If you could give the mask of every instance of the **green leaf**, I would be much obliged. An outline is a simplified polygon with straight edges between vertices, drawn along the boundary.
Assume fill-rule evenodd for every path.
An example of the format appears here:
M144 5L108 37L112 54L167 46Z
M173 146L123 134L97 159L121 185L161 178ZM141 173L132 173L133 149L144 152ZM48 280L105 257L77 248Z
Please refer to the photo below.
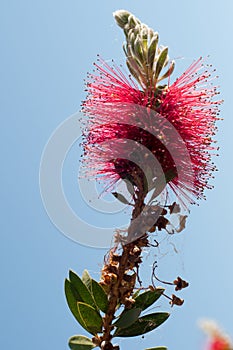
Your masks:
M83 302L95 308L96 308L95 302L90 292L87 287L83 282L80 277L76 275L73 271L69 271L69 275L70 281L72 285L79 294Z
M82 302L78 302L77 304L77 308L79 315L82 320L85 329L92 334L94 334L98 333L102 331L102 323L103 325L102 319L100 315L96 309L89 305Z
M66 291L66 287L69 286L69 288L71 291L77 303L78 300L79 301L83 301L78 291L78 290L75 289L75 288L67 278L65 281L65 289Z
M175 67L175 63L176 62L172 61L169 68L168 69L165 74L164 74L158 79L158 83L159 82L168 77L171 76L172 72L173 73Z
M71 282L70 281L66 279L65 282L65 293L67 302L71 312L72 312L73 315L83 328L85 328L85 324L80 316L80 314L78 311L77 305L77 301L79 300L77 296L76 291L71 284Z
M108 308L108 299L106 294L104 290L100 284L92 278L87 270L85 270L83 271L82 280L84 284L85 284L92 296L95 302L95 306L100 310L106 313Z
M128 191L132 196L135 192L134 185L131 183L133 182L131 182L127 179L123 179L123 180L125 183Z
M137 80L138 80L138 76L137 73L130 63L130 60L127 60L126 63L129 70L132 76Z
M156 81L159 76L161 71L164 66L165 63L167 59L168 53L168 47L165 47L160 53L157 60L155 71L155 80L156 78Z
M155 55L157 51L158 41L159 39L158 34L155 34L150 43L150 44L147 55L147 60L150 68L152 69L153 67Z
M169 313L154 313L142 317L140 318L130 326L131 327L120 329L122 328L117 328L113 336L116 337L131 337L141 335L149 332L153 330L159 326L164 322L166 321L169 316Z
M162 294L164 290L163 288L157 288L153 291L149 290L142 293L138 295L135 299L134 307L136 308L140 308L143 310L144 310L150 306L158 300Z
M144 62L143 51L142 45L141 41L137 35L136 40L133 41L135 42L130 42L131 45L133 49L133 51L135 55L139 60L140 62Z
M108 298L104 290L100 284L94 280L92 278L91 283L91 288L94 299L97 306L100 310L106 313L108 309Z
M167 350L167 347L164 347L162 346L160 347L148 348L144 350Z
M138 290L133 294L132 298L135 299L136 299L136 298L140 293L140 289Z
M147 53L148 49L148 31L145 29L141 34L142 47L144 52L144 56Z
M92 293L91 290L91 285L92 279L88 271L88 270L85 269L83 272L82 279L82 281L86 286L90 292L91 293Z
M72 336L69 340L69 345L70 349L75 350L90 350L96 347L96 345L94 345L91 339L87 337L80 335L75 335L77 336Z
M140 314L142 310L141 308L134 308L129 310L123 311L118 320L113 324L115 327L122 328L126 328L130 326L136 321L137 321Z
M112 192L113 196L117 199L124 204L126 204L130 205L129 201L121 194L116 192Z

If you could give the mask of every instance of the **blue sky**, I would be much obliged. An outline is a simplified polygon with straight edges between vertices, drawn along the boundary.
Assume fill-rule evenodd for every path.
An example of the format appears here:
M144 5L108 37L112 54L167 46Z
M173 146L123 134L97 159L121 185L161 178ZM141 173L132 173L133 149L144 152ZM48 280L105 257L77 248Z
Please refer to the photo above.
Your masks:
M232 183L232 109L230 104L232 91L232 66L231 59L233 52L232 34L233 30L233 3L229 1L175 1L158 2L145 0L144 3L128 1L56 1L3 1L1 5L0 17L1 63L0 67L2 168L1 173L1 229L2 233L1 256L1 323L0 348L5 349L10 348L25 349L68 349L67 340L70 336L82 332L69 312L64 299L63 282L70 267L80 273L86 268L97 278L106 250L90 248L74 243L59 232L49 219L41 201L38 176L41 154L48 139L56 127L69 116L79 110L80 103L85 97L83 80L91 69L97 53L106 59L114 58L119 64L124 62L122 49L123 35L112 19L112 12L121 8L127 9L160 33L160 43L169 46L171 58L177 58L176 75L186 68L193 58L210 55L209 61L215 66L220 77L221 95L225 101L221 109L224 121L219 123L219 131L217 138L220 147L219 156L216 160L219 170L213 183L215 188L207 193L207 201L192 209L186 230L178 236L167 239L167 256L161 256L161 275L168 280L180 274L190 281L190 287L184 291L185 303L182 308L173 308L171 318L158 330L133 344L133 340L120 341L122 349L141 349L157 345L167 345L169 350L186 349L192 350L201 349L203 337L197 326L198 319L205 317L216 319L233 337L232 318L232 297L233 291L232 268ZM86 216L85 210L76 199L76 187L79 151L73 147L65 169L64 187L76 210ZM177 245L179 253L172 251L170 242ZM149 271L145 266L142 277L148 279ZM163 309L169 310L169 305L163 302ZM149 254L153 258L154 251Z

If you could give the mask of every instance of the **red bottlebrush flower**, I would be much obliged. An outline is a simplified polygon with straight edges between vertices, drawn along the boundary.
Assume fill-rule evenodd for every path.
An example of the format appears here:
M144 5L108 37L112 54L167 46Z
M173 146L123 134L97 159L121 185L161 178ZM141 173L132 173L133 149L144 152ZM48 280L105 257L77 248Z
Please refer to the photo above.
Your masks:
M210 320L202 320L200 324L201 328L207 333L208 337L209 338L205 347L208 350L231 350L233 349L231 341L228 335L224 333L214 321Z
M99 64L95 64L96 72L89 74L87 85L88 97L83 103L83 111L87 118L84 131L84 157L89 174L96 176L100 175L105 179L116 181L121 178L127 178L136 185L133 174L137 173L140 179L143 176L140 171L141 165L145 165L142 171L147 172L146 177L152 171L154 179L164 174L164 178L170 188L181 201L196 202L196 199L204 197L203 192L205 188L209 188L208 181L215 169L211 161L211 152L216 148L212 146L213 139L216 129L215 123L218 118L220 101L212 100L218 93L216 87L212 86L210 67L205 67L201 58L195 62L172 84L156 88L152 86L142 91L131 77L127 77L117 66L111 67L101 59ZM145 159L151 153L156 161L156 166ZM136 146L131 148L133 142Z
M219 337L217 338L215 338L211 341L208 349L211 350L231 350L231 347L229 343L226 339Z

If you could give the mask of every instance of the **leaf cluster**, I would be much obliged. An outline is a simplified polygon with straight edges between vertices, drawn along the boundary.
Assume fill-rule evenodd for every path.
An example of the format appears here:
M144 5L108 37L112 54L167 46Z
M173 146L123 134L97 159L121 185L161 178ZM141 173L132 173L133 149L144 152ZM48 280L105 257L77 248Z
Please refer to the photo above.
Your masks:
M104 323L104 315L107 314L109 305L108 297L101 284L91 278L90 274L85 270L81 278L71 270L69 273L69 279L65 279L65 293L67 302L71 312L79 324L89 333L98 338L103 331ZM136 293L133 298L134 300L133 306L129 309L124 309L115 319L113 325L113 337L132 337L142 335L155 329L168 319L169 313L163 312L159 312L148 314L141 316L141 313L155 303L163 293L164 289L159 288L152 290L148 290ZM81 335L77 335L69 338L69 348L76 350L91 350L97 346L90 338ZM164 347L145 349L148 350L164 350Z

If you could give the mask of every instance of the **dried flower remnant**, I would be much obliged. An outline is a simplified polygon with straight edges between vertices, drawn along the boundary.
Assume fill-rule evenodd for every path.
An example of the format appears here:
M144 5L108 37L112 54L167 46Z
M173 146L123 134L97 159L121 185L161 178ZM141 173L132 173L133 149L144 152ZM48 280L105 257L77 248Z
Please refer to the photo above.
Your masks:
M175 279L173 283L176 287L175 288L176 291L183 290L181 289L185 288L189 286L189 283L182 279L178 276L176 280Z
M180 298L173 294L172 293L172 297L170 302L171 306L177 305L178 306L182 306L184 302L184 300Z

